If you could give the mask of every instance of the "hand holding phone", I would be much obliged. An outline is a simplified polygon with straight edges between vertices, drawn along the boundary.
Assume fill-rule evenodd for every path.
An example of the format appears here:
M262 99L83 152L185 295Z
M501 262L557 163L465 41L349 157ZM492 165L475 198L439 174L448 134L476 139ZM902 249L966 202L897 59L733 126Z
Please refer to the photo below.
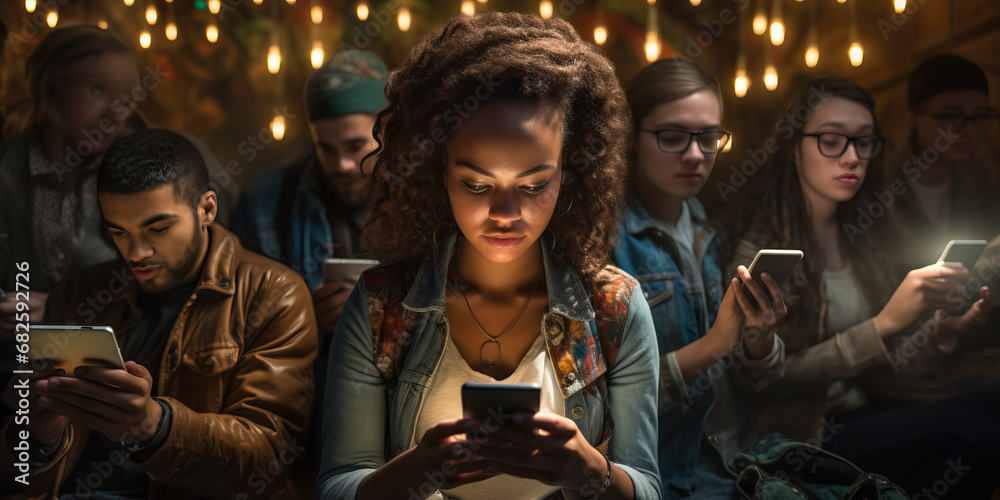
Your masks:
M780 287L785 284L804 255L801 250L774 249L760 249L748 268L752 280L756 283L771 297L761 278L762 273L767 272ZM744 294L753 307L759 307L756 299L750 291L748 287L744 286Z
M462 401L464 418L477 420L482 423L492 419L496 425L503 425L514 413L519 412L537 413L540 408L540 387L536 384L495 384L468 382L462 385Z
M75 368L83 366L99 366L124 369L124 362L113 329L108 326L42 325L35 325L31 328L28 343L28 357L35 366L47 365L52 369L63 369L68 376L73 376Z

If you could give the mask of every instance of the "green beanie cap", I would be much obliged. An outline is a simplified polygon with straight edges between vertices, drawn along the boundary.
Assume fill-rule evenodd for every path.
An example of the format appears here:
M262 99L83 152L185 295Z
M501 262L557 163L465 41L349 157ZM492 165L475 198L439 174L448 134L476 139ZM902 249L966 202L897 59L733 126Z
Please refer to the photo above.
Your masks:
M377 55L368 51L344 51L335 55L308 78L304 90L305 109L310 122L357 113L376 114L386 103L384 91L387 72L385 65Z

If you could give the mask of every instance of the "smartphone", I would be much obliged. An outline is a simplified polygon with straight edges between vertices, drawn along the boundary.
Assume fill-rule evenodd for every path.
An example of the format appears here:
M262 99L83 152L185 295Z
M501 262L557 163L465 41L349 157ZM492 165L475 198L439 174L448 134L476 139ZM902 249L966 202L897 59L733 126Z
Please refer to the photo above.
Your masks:
M987 245L987 241L983 240L951 240L947 244L941 256L938 260L938 263L953 262L962 263L965 268L971 271Z
M751 278L770 296L769 292L761 277L762 273L767 272L780 287L785 284L804 255L801 250L774 249L760 249L748 268ZM757 308L757 302L748 288L744 286L744 294L753 306Z
M468 382L463 384L461 393L464 418L477 420L484 423L491 419L499 425L505 423L504 419L510 418L513 413L520 412L537 413L540 408L540 386L536 384L524 384L484 383Z
M987 246L988 242L984 240L951 240L947 244L941 256L938 260L938 263L960 263L969 271L970 275L975 264ZM956 302L954 312L959 314L964 313L969 310L974 302L979 298L978 291L970 291L970 294L953 302ZM954 296L949 295L950 298Z
M82 366L101 366L124 369L124 361L113 329L109 326L43 325L34 325L30 328L28 343L28 357L34 367L46 363L55 368L63 368L67 375L72 375L76 368Z
M322 274L323 282L328 283L334 281L340 281L347 288L353 288L364 271L379 264L379 260L365 259L327 258L323 260Z

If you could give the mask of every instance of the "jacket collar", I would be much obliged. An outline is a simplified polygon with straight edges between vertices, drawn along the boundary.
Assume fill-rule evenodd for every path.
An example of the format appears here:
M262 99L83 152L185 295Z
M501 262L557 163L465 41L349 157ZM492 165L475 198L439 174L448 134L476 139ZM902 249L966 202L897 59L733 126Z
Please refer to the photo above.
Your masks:
M550 311L576 321L591 321L596 317L590 301L590 292L577 272L570 266L551 257L548 250L548 239L544 235L541 239L542 258L548 295ZM419 268L403 304L405 308L418 312L434 310L444 313L446 302L445 294L448 283L448 271L450 262L460 237L460 233L456 232L447 237L438 250L425 257Z

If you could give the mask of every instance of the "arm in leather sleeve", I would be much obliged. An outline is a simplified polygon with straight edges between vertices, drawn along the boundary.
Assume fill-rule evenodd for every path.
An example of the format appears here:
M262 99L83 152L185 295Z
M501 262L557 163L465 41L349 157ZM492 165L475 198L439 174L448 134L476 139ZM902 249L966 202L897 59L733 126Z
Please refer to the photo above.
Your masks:
M221 413L198 413L174 398L164 397L160 400L170 405L173 420L166 441L146 459L135 464L150 474L155 481L186 489L196 489L199 496L211 498L228 498L241 491L253 498L270 498L273 493L285 486L290 466L305 450L305 433L313 402L313 384L312 365L317 349L317 331L309 292L302 279L287 269L283 274L271 269L257 295L259 300L246 303L275 304L260 327L244 338L245 348L227 377L229 385ZM279 467L282 471L276 481L272 472ZM265 478L260 470L269 471Z

